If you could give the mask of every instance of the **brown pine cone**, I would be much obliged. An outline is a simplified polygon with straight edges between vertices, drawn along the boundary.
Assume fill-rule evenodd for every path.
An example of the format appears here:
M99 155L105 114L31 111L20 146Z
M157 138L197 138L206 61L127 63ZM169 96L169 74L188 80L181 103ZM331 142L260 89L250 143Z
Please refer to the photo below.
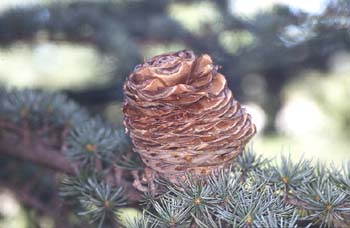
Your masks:
M125 115L124 122L133 142L135 151L139 153L146 166L160 176L176 183L178 177L183 177L185 173L190 172L196 175L205 175L218 168L227 166L241 153L244 147L257 130L251 120L251 117L233 97L231 90L227 86L226 80L223 75L217 72L218 67L214 65L210 56L205 54L197 58L192 51L180 51L153 57L143 64L136 66L134 72L129 75L124 86L125 100L123 111Z

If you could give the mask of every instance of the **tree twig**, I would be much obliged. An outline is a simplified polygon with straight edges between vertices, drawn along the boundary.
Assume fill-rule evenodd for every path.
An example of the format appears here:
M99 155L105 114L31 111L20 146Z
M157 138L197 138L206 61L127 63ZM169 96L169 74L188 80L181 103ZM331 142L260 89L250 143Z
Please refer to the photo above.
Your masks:
M78 165L68 160L59 150L51 148L41 143L39 138L34 140L38 142L32 142L28 145L21 143L9 143L14 141L11 135L3 134L0 138L0 155L6 155L15 157L23 160L30 161L36 164L53 170L71 175L78 173ZM141 199L141 193L139 192L133 187L131 182L124 179L124 178L114 180L116 181L113 184L124 187L129 198L129 202L133 203ZM116 172L121 172L123 171L117 169ZM114 173L113 175L118 176L118 173Z
M0 139L0 155L3 154L15 157L21 159L33 162L40 165L51 169L69 174L75 174L75 165L66 158L61 154L54 150L49 148L44 148L37 144L33 144L31 148L26 148L23 144L13 145L7 144L5 139Z

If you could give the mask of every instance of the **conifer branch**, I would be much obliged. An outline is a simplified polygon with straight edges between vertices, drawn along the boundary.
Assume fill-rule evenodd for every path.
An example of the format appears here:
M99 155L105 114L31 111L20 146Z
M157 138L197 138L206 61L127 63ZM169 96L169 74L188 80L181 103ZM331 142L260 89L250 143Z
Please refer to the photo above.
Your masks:
M53 170L69 174L75 174L76 164L70 161L58 150L52 148L44 147L42 144L32 143L30 145L26 145L21 143L10 143L14 139L10 140L11 136L3 133L0 138L0 155L6 155L15 157L24 160L30 161L34 163Z

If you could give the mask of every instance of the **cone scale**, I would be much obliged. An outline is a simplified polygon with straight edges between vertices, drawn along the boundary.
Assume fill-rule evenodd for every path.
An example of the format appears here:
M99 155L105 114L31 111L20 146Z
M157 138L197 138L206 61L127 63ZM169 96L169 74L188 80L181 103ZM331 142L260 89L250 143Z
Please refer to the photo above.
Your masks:
M147 176L158 176L175 183L187 173L191 173L197 176L207 175L212 171L230 165L242 151L247 143L256 132L255 126L252 122L251 117L233 96L232 92L228 87L225 77L217 71L218 67L214 65L210 56L205 54L198 57L191 51L184 50L155 56L144 63L137 66L127 79L124 86L125 99L123 108L124 116L124 124L133 142L135 152L139 153L146 166L147 172L153 174Z

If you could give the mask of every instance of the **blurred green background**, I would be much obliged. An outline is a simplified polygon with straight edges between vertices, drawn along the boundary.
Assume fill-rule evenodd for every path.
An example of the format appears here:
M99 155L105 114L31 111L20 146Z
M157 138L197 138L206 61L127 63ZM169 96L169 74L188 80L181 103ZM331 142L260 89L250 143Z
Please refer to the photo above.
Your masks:
M340 164L350 158L350 7L349 1L323 0L218 0L214 1L196 0L173 1L169 0L102 0L98 1L2 0L0 4L0 86L5 87L37 88L62 91L95 113L100 113L113 122L121 126L122 86L125 78L133 69L135 65L156 54L183 49L193 49L197 54L209 53L221 69L235 95L251 113L259 131L251 145L255 152L270 157L289 152L296 159L302 157ZM0 227L29 227L20 219L7 219L13 216L28 217L7 191L0 189L0 202L11 202L0 204ZM51 227L49 220L43 218L39 227Z

